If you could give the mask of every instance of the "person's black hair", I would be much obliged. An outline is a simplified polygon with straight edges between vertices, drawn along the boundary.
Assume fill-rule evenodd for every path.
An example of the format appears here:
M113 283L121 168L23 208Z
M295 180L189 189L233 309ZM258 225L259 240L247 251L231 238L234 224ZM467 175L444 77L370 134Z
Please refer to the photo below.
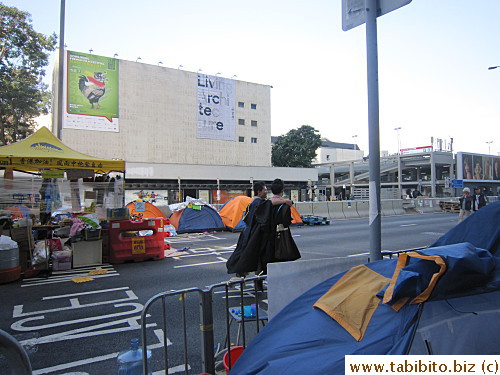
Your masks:
M259 192L263 190L266 185L264 182L260 181L258 182L254 182L253 186L253 190L255 195L258 195Z
M271 185L271 189L272 193L276 195L281 193L284 189L284 184L282 180L278 178L273 181Z

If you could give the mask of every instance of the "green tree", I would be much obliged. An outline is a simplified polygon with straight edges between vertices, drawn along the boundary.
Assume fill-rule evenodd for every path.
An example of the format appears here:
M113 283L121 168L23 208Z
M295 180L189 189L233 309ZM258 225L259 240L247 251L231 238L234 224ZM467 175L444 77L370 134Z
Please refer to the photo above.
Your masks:
M312 161L316 155L316 150L322 145L321 137L318 131L309 125L303 125L297 129L290 130L287 134L280 136L272 147L272 162L273 166L282 167L298 167L307 168L312 166Z
M49 53L55 49L56 41L56 35L46 36L33 30L31 15L14 7L9 7L0 3L0 145L4 145L24 138L33 133L35 124L34 119L43 114L47 114L50 109L50 92L47 85L42 82L45 72L44 68L48 65Z

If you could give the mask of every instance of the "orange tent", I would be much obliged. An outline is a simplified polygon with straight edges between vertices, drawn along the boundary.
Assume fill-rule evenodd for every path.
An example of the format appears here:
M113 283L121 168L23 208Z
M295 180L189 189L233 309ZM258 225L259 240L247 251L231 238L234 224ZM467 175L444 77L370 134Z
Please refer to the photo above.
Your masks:
M252 198L245 196L238 196L231 199L220 209L219 214L222 219L224 226L228 229L232 231L241 230L245 227L239 227L238 225L242 219L245 211L252 200Z
M237 196L228 201L221 209L219 213L226 228L232 231L243 230L245 226L240 224L248 205L251 203L252 199L246 196ZM298 225L302 225L303 222L299 213L293 205L291 208L292 224Z
M301 216L298 211L294 206L292 206L290 212L291 210L291 215L292 219L291 223L297 225L303 225L303 220L302 222Z
M148 202L144 202L145 204L145 211L136 211L136 207L135 202L130 202L126 207L128 208L131 216L133 215L137 215L138 216L142 215L142 218L146 219L151 218L166 218L165 214L158 208L152 204Z

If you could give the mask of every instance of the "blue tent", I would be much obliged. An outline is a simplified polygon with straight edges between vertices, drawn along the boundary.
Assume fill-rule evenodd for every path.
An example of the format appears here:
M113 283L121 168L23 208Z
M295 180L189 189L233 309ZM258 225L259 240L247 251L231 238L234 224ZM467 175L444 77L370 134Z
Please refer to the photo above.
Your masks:
M474 354L487 355L500 353L500 325L497 320L500 309L500 258L496 256L500 239L500 201L483 208L445 235L431 247L420 251L401 254L398 259L384 260L359 266L324 281L299 297L277 314L261 332L255 337L231 370L231 375L248 374L290 375L297 374L344 374L344 355L369 354L375 355L398 354Z
M201 205L199 206L187 207L181 210L174 212L169 219L170 221L176 228L177 233L203 232L206 231L220 231L224 229L224 225L221 218L216 210L209 206L205 205Z

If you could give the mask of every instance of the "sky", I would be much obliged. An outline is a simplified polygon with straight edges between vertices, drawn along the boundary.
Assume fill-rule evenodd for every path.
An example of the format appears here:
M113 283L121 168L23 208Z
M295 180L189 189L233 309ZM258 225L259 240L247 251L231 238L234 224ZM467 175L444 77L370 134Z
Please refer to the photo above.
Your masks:
M122 59L156 65L161 61L165 67L177 68L181 65L184 70L232 78L271 86L271 134L277 136L304 125L311 125L324 137L334 142L356 143L368 155L368 122L366 48L366 32L364 24L346 32L342 30L342 0L257 0L252 1L216 0L209 1L195 0L171 1L161 0L66 0L65 43L70 50L112 57L115 53ZM379 114L380 149L394 154L400 148L421 147L431 145L431 137L443 139L446 146L453 137L453 151L500 155L500 69L488 70L490 66L500 65L500 0L413 0L410 4L378 18ZM14 6L31 14L35 30L45 34L59 33L60 0L0 0L5 5ZM47 83L51 83L53 57L48 70Z

